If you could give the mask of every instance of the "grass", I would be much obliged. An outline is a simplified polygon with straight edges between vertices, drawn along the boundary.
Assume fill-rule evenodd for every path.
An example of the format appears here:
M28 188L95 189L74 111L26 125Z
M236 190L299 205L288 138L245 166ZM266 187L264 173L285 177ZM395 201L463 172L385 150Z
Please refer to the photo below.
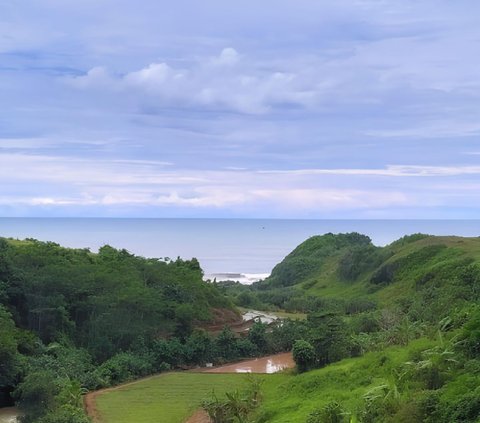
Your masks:
M273 423L304 423L312 411L323 406L332 401L337 401L347 410L354 412L362 406L364 394L373 387L386 383L391 379L395 368L406 362L415 351L419 351L432 347L435 342L425 339L420 339L412 342L408 347L392 347L380 352L368 353L363 357L347 359L320 369L312 371L296 376L285 374L272 375L266 379L262 387L264 398L256 414L255 421Z
M182 423L200 406L202 400L209 397L213 390L218 395L240 388L246 383L245 375L237 374L182 373L168 373L151 378L111 391L107 391L97 397L97 408L102 416L101 423Z
M288 318L294 320L304 320L307 318L307 314L305 313L294 313L283 311L275 311L270 314L273 314L282 318Z
M415 351L421 351L432 347L436 342L426 339L419 339L412 342L406 347L395 346L380 352L372 352L358 358L347 359L320 369L295 376L293 373L282 373L263 376L262 393L263 399L259 408L253 417L255 421L273 423L304 423L310 412L334 400L340 402L345 409L355 412L362 404L363 396L368 390L389 380L397 367L408 360ZM240 388L246 383L245 375L235 374L182 373L169 373L128 385L115 391L106 392L97 398L97 406L102 416L101 423L182 423L199 407L202 399L207 398L213 390L218 395Z
M368 297L377 301L380 306L388 306L399 298L415 295L415 282L421 274L431 271L435 272L440 267L448 264L461 266L466 260L480 261L480 237L472 238L449 236L438 237L430 236L411 243L395 243L385 248L394 254L382 264L403 259L410 255L408 266L416 266L412 268L401 269L402 274L399 279L387 286L373 286L369 281L375 270L369 271L361 276L355 281L345 281L340 279L338 275L338 268L341 255L333 254L325 259L321 271L297 282L296 287L307 295L311 295L325 298L351 300L361 297ZM423 257L420 253L423 248L442 244L447 248L432 257ZM412 257L415 253L417 253L417 257ZM377 288L374 292L371 288Z

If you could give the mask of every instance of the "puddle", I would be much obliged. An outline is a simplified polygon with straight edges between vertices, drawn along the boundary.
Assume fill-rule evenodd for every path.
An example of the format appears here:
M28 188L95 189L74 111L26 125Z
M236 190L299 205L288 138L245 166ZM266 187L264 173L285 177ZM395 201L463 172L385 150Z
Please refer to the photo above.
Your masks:
M205 370L205 372L212 373L256 373L269 374L290 368L294 368L295 364L291 353L289 352L250 360Z

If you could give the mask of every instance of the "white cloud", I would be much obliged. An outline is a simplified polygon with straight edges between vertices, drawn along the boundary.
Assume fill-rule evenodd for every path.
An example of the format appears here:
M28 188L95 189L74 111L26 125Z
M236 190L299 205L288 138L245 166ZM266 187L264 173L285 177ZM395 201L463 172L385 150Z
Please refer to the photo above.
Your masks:
M359 168L343 169L339 168L335 169L311 169L289 170L263 170L257 173L295 175L333 175L356 176L374 176L397 177L433 177L448 176L471 175L480 175L480 166L430 166L408 165L391 165L384 168Z
M279 171L224 169L220 170L178 169L169 163L153 160L95 159L91 160L21 154L0 154L0 177L4 187L9 187L11 195L4 189L0 202L4 205L25 205L33 207L83 207L88 206L122 208L126 207L175 208L198 210L267 210L284 216L323 215L337 211L344 213L365 210L449 204L453 197L460 204L468 204L478 197L477 190L473 189L458 191L452 183L445 183L445 177L456 178L472 175L480 175L480 167L470 166L413 166L405 165L389 166L383 169L304 169ZM425 177L440 178L438 184L424 184ZM388 177L390 182L385 186L381 181Z
M100 87L107 88L114 88L116 84L115 83L115 79L110 75L105 67L98 66L90 69L85 75L66 79L73 85L78 88L96 88Z
M275 70L261 70L258 63L248 61L232 48L224 48L218 57L200 59L189 68L175 68L164 62L152 63L144 68L121 75L114 75L102 67L94 67L84 75L68 78L67 81L73 86L80 89L95 89L102 88L114 91L120 89L137 96L140 101L152 102L162 106L175 106L200 107L224 109L247 113L264 113L275 107L284 107L285 105L305 107L314 104L321 91L326 88L318 81L311 81L295 71Z
M218 57L216 57L212 58L212 64L215 65L225 65L229 66L234 65L238 63L240 59L240 55L239 54L234 48L228 47L229 48L224 48Z

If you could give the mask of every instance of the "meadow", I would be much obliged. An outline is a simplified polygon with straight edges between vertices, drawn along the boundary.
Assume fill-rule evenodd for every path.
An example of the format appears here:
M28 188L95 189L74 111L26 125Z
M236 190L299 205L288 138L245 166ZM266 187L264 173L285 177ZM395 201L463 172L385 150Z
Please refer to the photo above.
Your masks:
M217 374L181 372L173 372L157 376L110 391L105 392L98 396L96 401L101 423L181 423L200 407L201 401L211 396L212 392L219 396L236 389L241 389L246 382L246 375L236 374Z

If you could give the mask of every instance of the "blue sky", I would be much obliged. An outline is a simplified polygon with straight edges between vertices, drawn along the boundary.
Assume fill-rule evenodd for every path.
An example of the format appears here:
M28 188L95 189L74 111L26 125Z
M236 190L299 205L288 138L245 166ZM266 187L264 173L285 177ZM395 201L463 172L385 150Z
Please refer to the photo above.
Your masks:
M0 5L0 216L238 217L339 218L478 218L480 207L480 3L474 1L306 0L219 1L87 0L3 0Z

